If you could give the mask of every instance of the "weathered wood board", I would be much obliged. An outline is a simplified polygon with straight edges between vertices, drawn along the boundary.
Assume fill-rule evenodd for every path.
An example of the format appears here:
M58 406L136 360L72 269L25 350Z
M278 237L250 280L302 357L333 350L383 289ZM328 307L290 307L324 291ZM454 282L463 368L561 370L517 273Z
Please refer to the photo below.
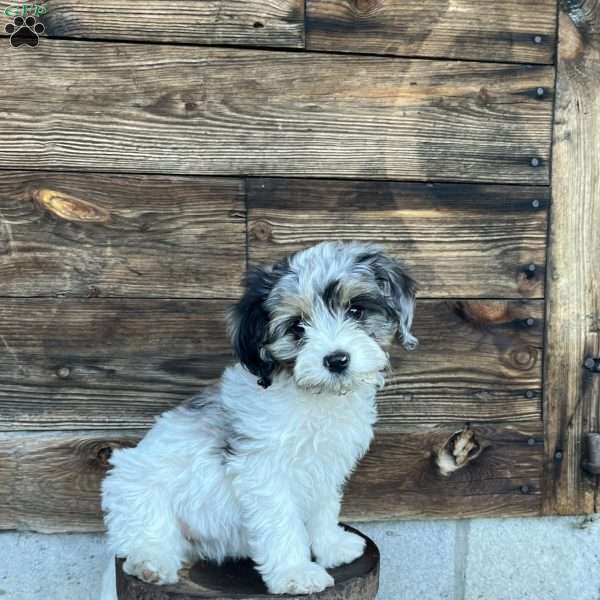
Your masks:
M113 296L225 298L238 296L240 280L246 268L246 220L243 181L220 179L25 172L0 172L0 276L2 296Z
M109 427L130 428L151 425L154 416L218 380L225 365L234 360L225 332L225 311L228 303L222 301L160 300L127 299L123 300L81 299L62 300L24 299L5 299L0 306L0 351L3 358L0 364L0 429L88 429Z
M407 352L395 346L391 352L392 372L386 379L387 383L379 398L379 424L432 424L461 421L516 422L541 418L541 382L544 320L542 301L421 301L417 306L413 331L420 343L418 350Z
M18 167L26 155L29 164L41 169L235 175L289 175L346 178L475 181L547 184L552 102L553 76L552 67L508 64L396 59L381 57L336 55L173 46L44 40L34 52L6 52L0 72L0 88L11 91L0 98L1 168ZM32 98L44 100L35 102L35 119L31 115Z
M380 244L405 264L418 283L420 297L543 297L544 290L548 189L537 187L463 185L457 184L422 184L387 182L280 179L250 179L248 183L248 247L250 264L269 262L325 239L372 241Z
M304 0L177 0L166 3L162 0L149 0L125 3L114 0L104 0L100 3L89 0L38 0L37 4L42 6L48 11L41 18L50 37L110 40L125 40L212 45L232 45L304 48Z
M514 62L551 63L554 57L556 14L556 0L507 0L501 1L477 0L307 0L307 49L390 54L409 56L444 57L478 60L490 60Z
M110 465L107 461L113 448L128 447L137 444L141 436L138 432L118 432L104 431L95 433L41 435L35 434L0 434L0 465L3 485L0 489L0 529L28 529L49 533L59 531L95 531L103 529L100 505L100 483Z
M540 425L524 424L519 427L473 426L480 440L491 444L478 459L447 479L440 477L433 463L433 454L461 424L453 428L433 428L420 431L378 432L369 453L348 486L343 514L344 518L359 520L386 518L443 517L452 514L467 516L487 514L502 515L531 515L539 513L541 498L539 490L543 442ZM0 434L0 464L4 482L0 490L0 529L30 529L46 532L103 530L99 498L100 483L108 467L107 459L111 448L133 446L143 432L92 431L87 433L37 434Z
M531 63L551 63L554 57L556 9L555 0L489 2L485 0L456 0L452 2L436 0L307 0L306 45L309 50L377 53L409 56ZM228 45L305 48L304 0L176 0L167 6L160 0L149 0L143 3L125 3L107 0L99 4L90 0L38 0L38 13L46 11L40 18L50 38L138 41L208 45ZM3 9L15 5L3 0L0 5Z
M465 425L425 428L417 430L377 432L371 448L346 487L342 513L347 519L361 521L396 518L429 518L491 516L530 516L539 514L541 507L541 479L543 456L543 435L541 422L537 421L516 426L484 425L472 424L477 441L488 446L477 459L448 477L442 477L435 463L435 452L444 445L450 436Z
M586 360L600 356L600 295L598 258L600 254L600 97L600 3L589 1L577 3L561 2L559 26L558 81L553 153L553 203L549 244L545 394L546 456L546 490L544 508L547 513L572 514L598 510L598 478L585 474L581 467L584 450L583 437L586 432L600 432L600 374L584 367Z
M183 300L179 301L96 299L5 299L0 306L0 430L63 430L148 427L156 415L218 380L224 366L234 361L225 332L224 313L228 302ZM540 418L541 360L544 306L538 301L505 301L461 302L423 301L418 304L414 330L422 346L412 354L396 348L392 354L392 372L380 400L381 426L401 423L430 424L468 420L511 422Z

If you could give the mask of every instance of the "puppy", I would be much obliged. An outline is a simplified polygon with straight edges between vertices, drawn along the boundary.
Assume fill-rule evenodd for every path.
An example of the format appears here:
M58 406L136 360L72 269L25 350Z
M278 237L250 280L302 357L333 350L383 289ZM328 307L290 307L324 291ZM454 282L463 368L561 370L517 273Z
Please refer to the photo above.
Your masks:
M379 248L368 244L325 242L296 254L268 268L258 268L247 274L245 294L230 313L230 332L239 363L225 371L219 386L162 415L136 448L115 451L110 461L113 467L103 483L102 503L111 551L125 559L124 571L157 585L175 583L183 561L251 557L271 593L302 594L321 591L335 582L326 570L354 560L363 553L364 540L337 525L343 484L370 445L376 416L375 393L384 383L383 373L389 363L386 349L396 338L409 350L418 342L411 332L415 299L415 283L398 264L383 254Z

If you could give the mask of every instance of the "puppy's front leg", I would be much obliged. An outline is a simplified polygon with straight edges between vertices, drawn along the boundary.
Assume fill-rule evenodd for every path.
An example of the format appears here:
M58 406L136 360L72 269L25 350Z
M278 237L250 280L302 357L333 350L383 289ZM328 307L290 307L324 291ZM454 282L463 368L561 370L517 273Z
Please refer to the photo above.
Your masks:
M309 536L303 521L300 516L292 494L279 482L267 484L257 489L257 482L253 481L248 485L241 485L239 479L236 486L243 512L244 524L247 534L251 555L270 592L276 594L307 594L320 591L334 584L334 580L323 567L311 561Z
M315 508L307 523L308 532L313 553L317 562L326 569L352 562L363 554L365 546L365 540L353 533L347 531L338 525L340 509L340 494L334 493Z

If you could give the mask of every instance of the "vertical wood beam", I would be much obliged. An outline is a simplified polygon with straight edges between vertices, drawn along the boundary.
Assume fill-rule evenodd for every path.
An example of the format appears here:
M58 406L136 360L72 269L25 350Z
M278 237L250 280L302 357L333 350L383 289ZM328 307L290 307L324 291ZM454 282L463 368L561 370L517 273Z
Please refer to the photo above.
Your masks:
M548 263L547 300L547 337L545 363L545 413L546 435L545 477L546 483L544 509L546 513L572 514L595 511L596 477L587 475L581 468L585 432L599 431L600 374L584 368L585 359L600 353L600 0L561 0L559 15L559 41L557 65L557 82L552 170L553 201L551 213Z

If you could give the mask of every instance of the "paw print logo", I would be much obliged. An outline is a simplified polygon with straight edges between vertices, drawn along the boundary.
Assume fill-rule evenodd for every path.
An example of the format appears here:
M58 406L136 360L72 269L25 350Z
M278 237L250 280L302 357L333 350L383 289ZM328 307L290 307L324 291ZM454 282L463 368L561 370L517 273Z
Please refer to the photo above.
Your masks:
M35 17L29 16L25 19L17 15L11 23L6 24L5 29L6 33L10 34L10 44L16 48L23 45L27 45L31 47L36 47L39 42L39 36L45 29L43 24L36 21Z

